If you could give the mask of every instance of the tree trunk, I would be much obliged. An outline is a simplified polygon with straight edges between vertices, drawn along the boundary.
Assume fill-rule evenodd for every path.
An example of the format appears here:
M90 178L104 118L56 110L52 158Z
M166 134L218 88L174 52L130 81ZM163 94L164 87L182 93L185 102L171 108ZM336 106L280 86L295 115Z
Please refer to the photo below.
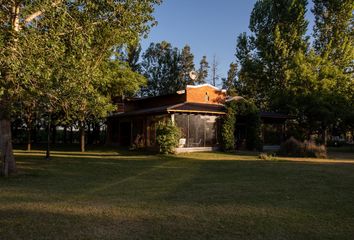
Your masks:
M5 92L0 99L0 160L2 167L0 171L0 175L7 177L9 175L17 172L16 164L15 159L13 154L12 139L12 131L10 118L11 114L11 102L6 89ZM9 77L7 75L5 78Z
M1 174L1 175L6 176L12 174L17 172L15 160L13 153L12 144L11 127L11 123L9 119L6 119L0 118L0 159L2 163Z
M85 128L83 122L80 122L80 144L81 152L85 152Z
M47 134L47 143L46 156L46 160L50 160L50 150L51 136L50 138L51 132L51 115L50 113L48 117Z
M328 135L328 131L326 127L324 127L323 132L323 143L326 147L327 145Z
M0 159L2 166L0 174L4 176L8 176L10 174L17 172L16 165L12 147L12 140L10 115L11 111L11 100L8 87L5 90L0 98ZM20 3L13 3L11 7L10 26L12 33L18 33L20 29ZM16 34L10 34L9 38L5 42L5 43L2 47L9 50L10 57L16 59L17 45L18 40ZM11 69L11 67L7 65L5 60L5 67L2 66L2 77L1 81L5 80L5 83L9 83L14 80L16 74L11 74L5 70Z
M27 151L31 151L31 128L30 125L27 129Z

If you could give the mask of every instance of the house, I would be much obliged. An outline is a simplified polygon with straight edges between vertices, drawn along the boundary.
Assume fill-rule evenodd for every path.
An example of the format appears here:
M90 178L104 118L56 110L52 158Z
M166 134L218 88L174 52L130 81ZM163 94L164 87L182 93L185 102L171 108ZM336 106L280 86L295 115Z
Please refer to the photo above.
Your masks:
M117 102L118 107L118 111L110 116L107 121L107 140L108 144L123 146L130 146L134 145L140 147L152 148L156 147L156 124L160 121L169 119L177 125L181 130L182 137L181 137L177 151L181 152L186 151L205 151L219 148L220 117L226 114L224 104L227 99L226 90L219 89L209 84L194 86L187 86L185 90L179 91L174 94L154 97L130 98ZM286 115L282 115L271 113L261 113L261 117L264 124L272 124L279 125L279 130L283 131ZM237 137L242 138L246 133L240 130ZM278 140L281 140L283 132L282 131Z

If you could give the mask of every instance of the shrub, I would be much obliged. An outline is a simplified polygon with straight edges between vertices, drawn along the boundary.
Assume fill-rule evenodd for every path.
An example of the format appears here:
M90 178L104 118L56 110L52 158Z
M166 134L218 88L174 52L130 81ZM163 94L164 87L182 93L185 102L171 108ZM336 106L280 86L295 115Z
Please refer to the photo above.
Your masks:
M321 158L327 158L327 151L325 145L318 145L311 141L305 141L304 146L305 144L305 153L306 157Z
M301 142L292 137L291 137L281 145L279 152L279 154L283 156L298 157L306 157L321 158L325 158L327 157L327 153L326 149L324 145L316 145L314 142L310 141Z
M262 160L271 160L269 161L273 160L276 160L275 155L276 154L264 153L260 153L259 155L259 159Z
M292 137L288 139L288 140L281 144L279 152L280 155L287 156L295 157L304 156L304 144L301 142Z
M178 145L180 137L180 129L176 126L170 121L166 122L159 122L156 129L156 140L159 147L159 151L164 154L175 153L175 149Z

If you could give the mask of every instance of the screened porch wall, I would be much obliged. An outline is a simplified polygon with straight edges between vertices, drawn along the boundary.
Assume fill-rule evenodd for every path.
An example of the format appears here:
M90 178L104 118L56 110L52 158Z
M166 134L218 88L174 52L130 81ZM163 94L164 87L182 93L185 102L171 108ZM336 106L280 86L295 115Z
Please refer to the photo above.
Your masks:
M179 147L183 148L204 147L214 147L218 145L218 116L209 115L193 114L175 114L174 119L177 127L181 128L181 134L182 134Z

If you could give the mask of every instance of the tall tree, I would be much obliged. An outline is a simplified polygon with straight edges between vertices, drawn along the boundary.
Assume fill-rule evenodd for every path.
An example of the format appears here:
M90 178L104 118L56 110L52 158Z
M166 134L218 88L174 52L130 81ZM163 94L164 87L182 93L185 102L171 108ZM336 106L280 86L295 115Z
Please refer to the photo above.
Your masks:
M82 65L86 61L87 65L86 69L97 70L107 57L113 46L129 43L148 31L154 18L152 16L154 5L159 3L159 0L140 1L136 0L128 1L113 1L106 0L93 2L88 0L77 1L61 0L51 1L47 0L33 1L14 1L0 0L0 79L0 159L3 164L2 169L2 174L6 175L16 171L15 161L12 150L10 121L15 101L20 89L38 91L42 95L54 102L59 100L56 94L61 92L52 88L64 80L64 67L59 67L63 60L72 59L79 57L77 63ZM80 88L79 82L86 78L84 72L74 85ZM69 41L69 48L65 41ZM30 71L23 71L26 67ZM34 63L40 61L39 65Z
M314 34L314 38L315 40L314 45L316 52L323 56L327 54L330 59L336 63L336 65L343 68L348 66L351 62L353 58L354 36L353 28L354 20L353 16L354 6L354 2L349 0L313 0L314 4L312 11L315 17Z
M198 79L190 79L190 72L195 71L194 56L189 45L184 46L182 50L172 46L169 42L164 41L160 43L151 43L148 49L143 54L141 63L143 75L147 78L148 82L147 87L142 89L142 95L155 96L175 93L177 90L185 89L186 85L192 85L204 83L208 74L208 70L209 66L205 56L200 63L200 67L198 71Z
M239 79L237 87L237 92L241 95L248 99L250 99L257 104L257 106L261 108L265 108L267 104L265 102L267 89L265 79L266 79L265 74L263 70L263 65L260 59L257 55L256 48L254 45L253 35L252 38L245 33L243 33L238 36L237 42L236 53L237 62L240 66L239 75Z
M353 72L353 2L344 0L315 0L313 12L315 16L314 41L314 48L311 48L306 32L308 23L305 18L307 0L258 0L252 12L250 24L251 36L242 34L238 37L236 55L240 66L238 92L243 95L254 98L255 102L263 109L289 112L297 116L297 122L300 127L306 129L308 136L313 133L321 134L325 142L328 130L339 127L344 129L343 125L352 115L345 112L353 108L354 97Z
M227 74L227 78L223 78L223 89L226 89L228 93L228 95L233 96L235 96L237 92L236 90L237 88L238 83L237 80L237 73L238 75L237 67L238 67L237 63L231 63Z
M353 13L354 9L354 2L347 0L324 0L322 1L314 0L314 5L313 12L315 16L314 35L314 47L316 52L322 59L320 68L322 81L327 85L332 85L333 89L327 89L331 91L345 91L349 96L353 86L354 58L354 17Z
M135 72L140 72L140 66L139 62L140 54L142 49L140 44L139 43L137 44L132 44L128 46L127 53L127 62L130 68Z
M325 118L317 116L317 121L322 123L321 129L324 137L326 131L331 128L338 128L350 130L350 124L347 124L347 118L354 115L353 111L354 99L354 83L353 79L354 67L354 31L353 27L354 21L354 2L346 0L321 0L323 1L314 0L314 6L312 10L315 16L314 35L314 48L320 59L317 69L318 75L318 91L321 95L321 103L332 107L327 109L334 117L325 122ZM326 136L323 140L326 141Z
M190 72L195 70L194 57L195 56L191 53L191 49L189 45L187 45L182 49L180 59L180 75L179 80L180 84L180 88L185 88L186 85L194 85L195 83L195 81L190 78Z
M127 63L131 70L135 72L140 72L141 70L140 62L139 62L141 54L142 49L140 43L138 42L131 42L133 43L123 46L119 46L119 48L115 50L115 58Z
M290 80L287 73L290 67L293 58L298 51L306 52L308 45L308 39L305 35L308 23L305 19L307 0L258 0L255 5L251 15L250 28L252 36L248 37L243 34L238 38L238 45L237 54L238 60L241 66L240 81L250 85L257 92L265 92L258 97L260 102L267 103L283 91L288 88ZM256 75L255 72L262 73ZM248 76L252 76L251 80ZM269 104L265 104L265 108Z
M180 54L178 49L172 47L170 43L164 41L160 43L151 43L149 47L145 52L142 57L142 61L141 65L143 75L148 79L147 87L142 89L142 94L149 96L156 96L170 94L175 93L179 88L179 81L178 81L180 73Z
M198 71L198 76L196 82L197 84L201 84L206 83L206 82L208 75L209 69L210 67L206 56L203 56L200 62Z

